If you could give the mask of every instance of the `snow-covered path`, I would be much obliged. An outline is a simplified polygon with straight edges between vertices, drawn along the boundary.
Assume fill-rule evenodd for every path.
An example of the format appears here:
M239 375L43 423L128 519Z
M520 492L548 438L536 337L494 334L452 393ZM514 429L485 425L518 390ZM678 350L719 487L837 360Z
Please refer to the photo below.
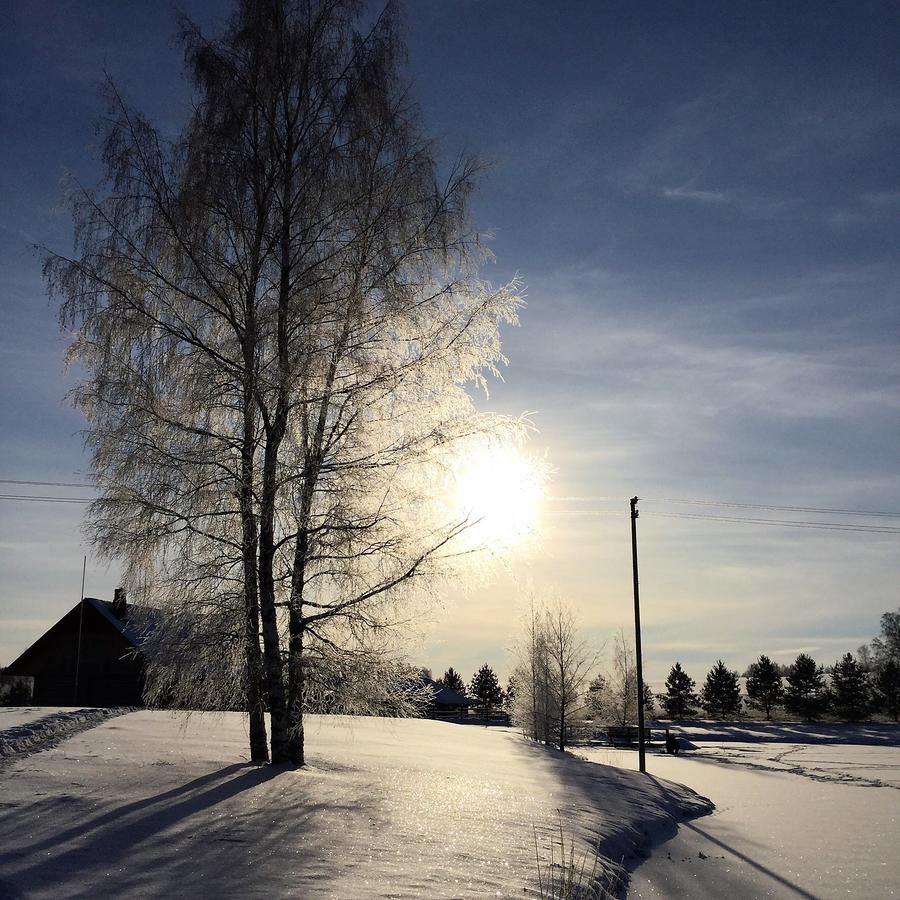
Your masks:
M720 746L699 746L696 752L673 757L648 755L648 771L655 776L682 782L715 801L714 815L680 825L677 836L655 848L650 858L632 873L628 898L782 898L825 898L854 897L872 900L900 895L900 748L877 746L837 746L786 744L728 744ZM625 751L590 750L585 755L596 760L631 767L636 764L636 754Z
M169 714L136 711L8 765L0 774L0 895L4 898L188 897L421 898L532 896L535 879L534 825L542 836L559 825L585 843L600 836L602 851L609 860L632 862L646 843L645 830L673 834L683 811L697 815L709 806L683 787L646 779L623 769L597 766L529 744L513 732L435 722L314 717L308 730L309 766L299 772L248 766L243 716L193 716L185 728Z

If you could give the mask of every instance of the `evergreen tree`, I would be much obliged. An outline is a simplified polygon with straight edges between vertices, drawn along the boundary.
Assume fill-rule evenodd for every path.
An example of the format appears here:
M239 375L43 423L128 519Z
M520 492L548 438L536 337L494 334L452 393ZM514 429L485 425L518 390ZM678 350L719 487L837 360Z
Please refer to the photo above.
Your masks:
M645 715L653 713L655 710L655 703L654 696L650 687L646 682L643 686L644 701L643 705Z
M746 689L750 703L755 707L764 711L767 719L771 719L771 712L774 706L778 705L783 700L783 690L779 668L767 655L761 655L757 661L751 664L747 671Z
M847 653L842 659L835 663L832 674L832 698L836 715L851 721L857 721L865 717L869 709L871 698L871 693L867 674L851 654Z
M785 693L785 705L792 712L804 715L808 721L812 721L814 717L823 711L827 705L827 696L822 667L817 665L809 655L800 653L790 668L787 675L788 684Z
M500 705L502 701L503 693L496 675L491 667L485 662L473 676L470 686L469 693L477 702L478 709L484 714L488 713L491 709Z
M900 711L900 663L889 660L877 670L875 680L875 691L878 704L897 722Z
M461 694L466 694L465 685L459 673L455 671L453 667L449 667L439 681L444 686Z
M608 702L609 681L603 673L599 673L589 684L586 696L586 704L594 717L601 717L605 715Z
M658 695L662 705L670 717L676 719L681 719L694 712L693 705L697 703L698 699L694 691L695 683L682 668L678 661L672 668L666 680L666 693Z
M720 658L708 673L702 692L702 701L704 706L710 714L717 714L723 719L738 713L741 707L741 697L737 672L728 670Z

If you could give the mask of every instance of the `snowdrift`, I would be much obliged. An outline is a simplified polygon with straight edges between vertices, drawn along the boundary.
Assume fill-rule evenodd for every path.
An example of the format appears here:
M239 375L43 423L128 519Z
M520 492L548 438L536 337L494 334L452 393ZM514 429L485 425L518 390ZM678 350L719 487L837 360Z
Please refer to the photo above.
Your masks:
M535 837L542 855L560 825L582 852L598 847L603 868L620 876L646 854L650 842L674 835L679 820L709 812L712 804L687 788L655 777L592 763L527 743L516 732L429 721L312 717L307 732L310 765L300 771L248 765L244 718L238 714L195 714L187 720L162 712L138 711L116 719L7 766L0 778L4 810L0 823L0 895L25 897L172 896L347 898L535 897L537 891Z

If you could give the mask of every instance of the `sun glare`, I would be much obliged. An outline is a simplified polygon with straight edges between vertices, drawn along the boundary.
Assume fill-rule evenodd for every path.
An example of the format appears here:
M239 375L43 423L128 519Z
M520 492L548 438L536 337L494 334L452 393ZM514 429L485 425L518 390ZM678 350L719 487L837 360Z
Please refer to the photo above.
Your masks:
M457 503L462 515L471 523L467 542L492 549L500 549L511 546L533 533L543 488L543 468L512 446L492 446L470 452L461 463L456 474Z

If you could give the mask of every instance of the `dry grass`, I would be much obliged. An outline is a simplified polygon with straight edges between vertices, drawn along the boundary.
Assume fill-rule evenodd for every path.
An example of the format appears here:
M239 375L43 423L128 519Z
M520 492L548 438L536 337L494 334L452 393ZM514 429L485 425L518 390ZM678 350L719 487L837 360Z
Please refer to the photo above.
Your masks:
M556 829L539 829L533 826L538 887L538 896L543 900L613 900L620 880L616 873L607 871L602 865L598 846L591 851L577 851L574 836L567 837L561 821Z

